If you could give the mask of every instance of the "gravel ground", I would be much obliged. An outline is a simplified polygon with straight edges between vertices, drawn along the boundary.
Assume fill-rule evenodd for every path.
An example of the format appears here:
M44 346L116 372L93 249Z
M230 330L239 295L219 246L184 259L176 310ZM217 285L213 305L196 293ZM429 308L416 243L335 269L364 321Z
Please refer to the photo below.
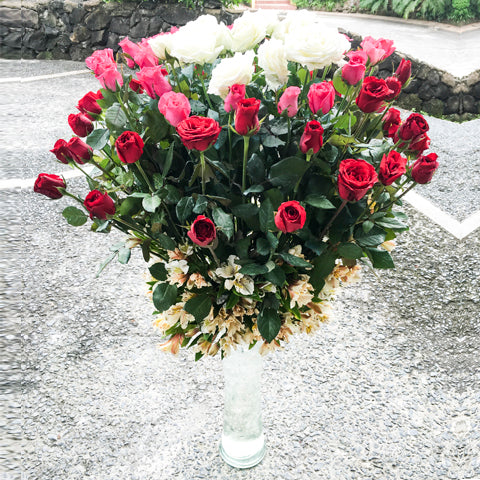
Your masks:
M252 470L238 471L223 464L218 452L222 421L223 381L219 358L194 362L190 351L171 356L158 351L159 336L151 327L152 306L144 292L144 264L138 251L128 266L113 264L95 279L96 269L121 234L93 235L86 227L72 228L59 215L66 202L49 201L26 190L1 190L0 346L3 352L1 368L0 479L49 480L278 479L411 479L415 480L480 478L480 359L477 352L480 338L480 229L460 242L408 206L412 230L403 235L394 254L397 270L372 273L366 271L362 283L346 288L336 303L333 320L315 336L295 338L289 346L266 359L263 385L264 413L268 450L264 461ZM60 132L67 135L65 118L88 87L78 76L69 83L57 78L37 88L37 81L27 85L38 105L17 104L9 119L9 134L1 144L24 143L25 158L3 155L1 167L12 178L32 176L34 168L56 173L65 167L37 153L53 144ZM26 112L31 106L36 129L29 129ZM56 93L49 109L42 108L48 98L47 88ZM448 197L458 199L462 195L450 188ZM456 126L444 123L446 135ZM81 190L80 178L69 182ZM471 213L478 209L472 196Z

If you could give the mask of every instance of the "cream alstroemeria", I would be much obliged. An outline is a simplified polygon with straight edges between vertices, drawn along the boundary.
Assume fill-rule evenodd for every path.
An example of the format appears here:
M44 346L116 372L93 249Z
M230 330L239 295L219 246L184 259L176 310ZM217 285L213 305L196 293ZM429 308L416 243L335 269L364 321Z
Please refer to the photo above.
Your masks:
M258 48L258 65L264 70L266 82L269 88L273 90L277 90L287 82L289 74L287 58L286 57L285 46L281 40L271 39L272 40L267 40Z
M246 275L240 274L242 273L237 273L233 279L226 279L224 284L226 289L230 291L233 287L238 293L245 295L252 295L254 291L254 282L252 278Z
M239 258L231 254L228 258L228 263L225 265L218 268L214 271L215 276L220 277L225 279L234 277L238 273L241 268L242 267L234 262Z
M183 285L188 279L188 271L189 267L186 260L173 260L164 264L167 271L169 283L179 285Z
M290 299L290 307L293 308L295 304L299 307L306 305L311 302L314 296L312 292L315 291L309 281L308 275L300 275L296 281L289 285L287 289L289 293Z
M250 50L242 54L238 52L232 57L222 59L217 66L213 69L208 90L209 94L219 95L224 100L229 92L229 87L235 84L241 84L246 85L251 81L254 71L254 62L255 53Z

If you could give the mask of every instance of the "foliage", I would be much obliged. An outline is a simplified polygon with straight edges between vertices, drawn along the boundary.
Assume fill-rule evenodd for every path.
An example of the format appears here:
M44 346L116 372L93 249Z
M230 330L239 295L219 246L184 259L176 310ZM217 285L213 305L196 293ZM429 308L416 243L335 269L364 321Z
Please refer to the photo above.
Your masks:
M306 9L321 10L332 11L335 7L337 3L343 3L333 0L293 0L293 3L300 9Z

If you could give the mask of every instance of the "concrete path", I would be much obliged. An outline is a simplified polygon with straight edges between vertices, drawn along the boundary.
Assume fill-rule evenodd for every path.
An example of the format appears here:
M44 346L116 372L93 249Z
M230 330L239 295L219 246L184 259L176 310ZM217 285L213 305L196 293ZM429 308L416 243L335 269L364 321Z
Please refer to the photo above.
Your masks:
M433 185L422 188L406 207L413 229L402 236L395 254L396 271L366 273L362 282L346 290L335 305L336 316L317 336L296 338L285 350L266 359L263 389L268 453L262 464L249 471L235 471L222 462L217 451L221 430L222 380L220 359L193 362L189 351L173 358L158 351L159 338L151 326L152 305L144 293L144 264L139 254L126 266L112 264L98 280L93 275L110 248L122 235L115 232L107 236L68 226L60 214L66 203L46 200L30 191L38 172L63 173L67 170L48 151L58 138L69 138L70 132L66 119L83 93L99 88L94 78L75 62L0 61L0 102L7 116L1 127L0 310L3 386L0 461L1 479L127 480L258 479L411 479L415 480L480 478L480 358L477 353L480 339L480 220L475 224L480 208L480 154L475 139L480 136L480 120L457 125L431 118L432 149L440 152L441 167ZM80 194L86 190L81 178L68 180Z

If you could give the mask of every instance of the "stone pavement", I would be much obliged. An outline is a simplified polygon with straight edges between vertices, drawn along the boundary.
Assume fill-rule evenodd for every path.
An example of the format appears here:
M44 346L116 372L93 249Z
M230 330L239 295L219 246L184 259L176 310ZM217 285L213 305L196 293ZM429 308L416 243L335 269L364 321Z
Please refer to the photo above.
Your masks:
M75 62L0 61L0 102L7 121L1 124L0 243L2 268L0 277L1 337L3 360L0 472L1 479L46 480L288 479L411 479L415 480L480 478L480 297L480 222L475 222L480 209L480 152L475 141L480 135L480 119L459 125L431 118L432 149L440 153L440 168L433 184L421 188L405 207L413 228L402 236L394 254L397 270L372 273L366 271L361 283L344 290L335 307L336 315L317 336L296 338L285 350L266 358L263 389L268 455L254 470L237 471L224 464L218 455L222 409L222 380L220 359L205 359L195 364L189 351L174 357L158 352L158 336L151 326L151 302L145 297L143 279L145 266L139 254L126 267L115 263L98 278L93 275L120 234L101 235L66 225L60 214L66 203L45 200L30 190L38 172L63 173L67 167L55 162L49 151L56 139L71 136L66 118L84 92L99 88L94 78ZM68 180L80 193L86 191L80 178Z

